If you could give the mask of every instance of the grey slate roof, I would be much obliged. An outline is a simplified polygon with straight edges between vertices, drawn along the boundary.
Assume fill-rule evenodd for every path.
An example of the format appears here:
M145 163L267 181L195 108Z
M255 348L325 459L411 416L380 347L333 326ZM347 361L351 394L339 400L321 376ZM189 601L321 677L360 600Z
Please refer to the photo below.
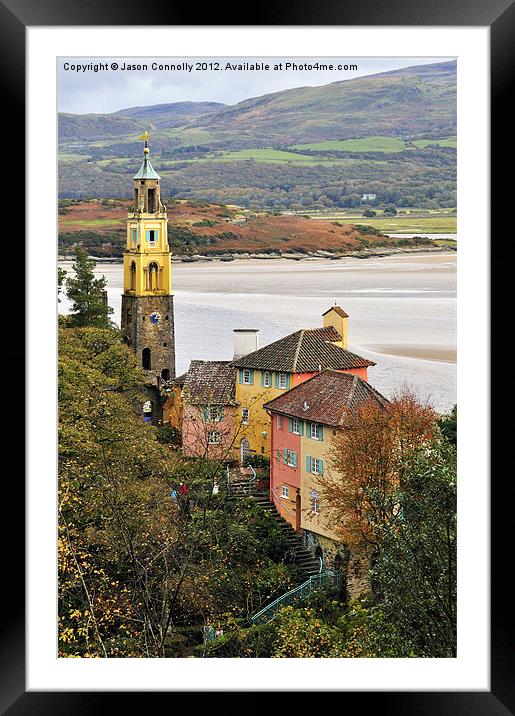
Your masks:
M384 407L389 401L367 382L355 375L326 369L264 405L264 408L282 414L335 427L342 425L346 413L352 411L371 400Z
M192 360L188 372L180 377L181 382L176 378L175 383L183 386L183 394L186 401L193 405L230 405L235 403L235 371L230 361L212 361Z
M234 361L233 365L237 368L248 368L279 371L284 372L311 372L327 368L342 370L372 366L374 362L334 345L330 341L339 340L340 336L334 328L302 329Z

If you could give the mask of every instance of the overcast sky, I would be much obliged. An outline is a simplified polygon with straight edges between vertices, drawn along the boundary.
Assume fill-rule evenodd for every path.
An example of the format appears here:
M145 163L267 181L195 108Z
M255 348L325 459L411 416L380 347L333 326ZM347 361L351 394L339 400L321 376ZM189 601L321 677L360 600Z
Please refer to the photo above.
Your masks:
M108 113L129 107L187 101L213 101L232 105L249 98L294 87L323 85L328 83L415 65L446 61L451 58L344 58L278 58L237 58L229 57L197 58L89 57L75 58L58 58L58 78L59 88L58 99L59 111L71 113ZM313 64L317 61L324 64L357 65L359 70L338 71L310 70L225 71L225 63L264 62L272 66L279 63ZM190 64L194 66L197 61L208 62L219 62L223 70L151 70L152 63L175 65ZM82 66L107 64L109 69L64 70L65 64ZM123 64L147 64L149 69L145 71L122 71ZM119 65L117 71L111 68L113 61Z

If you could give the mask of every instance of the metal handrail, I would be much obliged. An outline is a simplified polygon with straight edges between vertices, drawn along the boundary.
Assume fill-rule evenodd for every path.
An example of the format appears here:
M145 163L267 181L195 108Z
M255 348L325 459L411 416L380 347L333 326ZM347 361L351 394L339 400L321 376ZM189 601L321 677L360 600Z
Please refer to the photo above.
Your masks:
M313 592L329 583L338 586L340 579L340 573L335 571L327 571L312 576L305 582L281 596L252 616L251 619L253 625L260 623L267 623L273 620L281 607L294 603L308 596Z
M237 484L239 486L244 486L248 492L248 494L251 494L253 485L256 483L257 478L257 474L252 465L246 466L251 469L253 474L246 480L232 480L229 466L227 464L227 486L228 494L232 493L232 488L233 484Z
M278 495L275 488L272 488L271 492L277 499L280 503L282 508L283 507L294 516L296 516L296 512L294 511L282 502L282 497Z

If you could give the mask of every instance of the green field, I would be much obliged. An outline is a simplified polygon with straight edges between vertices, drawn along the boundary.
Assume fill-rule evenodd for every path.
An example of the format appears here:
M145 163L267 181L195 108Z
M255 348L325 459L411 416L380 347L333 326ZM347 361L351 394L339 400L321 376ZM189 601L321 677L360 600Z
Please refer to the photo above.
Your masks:
M275 150L271 148L254 148L228 152L226 152L216 157L216 161L229 161L254 160L264 162L285 162L290 161L306 163L320 163L320 158L288 151L280 150Z
M84 154L70 154L62 153L64 154L59 153L58 158L59 162L76 162L85 161L91 156Z
M456 147L456 137L450 137L439 139L423 139L410 142L393 137L385 136L368 136L370 137L342 140L336 140L317 143L294 145L291 149L300 151L307 150L323 152L328 151L371 152L395 153L410 149L413 145L419 148L424 148L431 145L437 145L447 147Z
M422 148L433 145L438 145L444 147L448 147L457 148L457 141L456 137L447 137L449 138L436 139L418 140L412 141L416 146Z
M119 224L121 225L125 223L123 219L119 219L115 217L111 219L103 219L85 220L87 219L65 221L67 220L65 219L62 221L63 227L70 226L80 226L85 228L92 227L105 226Z
M381 216L373 217L363 217L361 212L346 210L317 214L307 214L313 219L365 225L371 226L385 233L421 233L452 234L457 233L457 219L454 208L440 211L425 212L422 216L414 210L407 210L411 213L388 217Z

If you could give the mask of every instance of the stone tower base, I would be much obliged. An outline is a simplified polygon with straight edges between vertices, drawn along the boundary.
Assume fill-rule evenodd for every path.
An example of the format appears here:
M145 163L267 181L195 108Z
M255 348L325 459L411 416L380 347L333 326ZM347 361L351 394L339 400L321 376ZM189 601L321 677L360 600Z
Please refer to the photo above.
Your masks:
M121 324L122 336L136 354L139 364L145 369L149 383L158 385L163 381L175 378L175 344L173 295L162 295L136 296L122 293Z

